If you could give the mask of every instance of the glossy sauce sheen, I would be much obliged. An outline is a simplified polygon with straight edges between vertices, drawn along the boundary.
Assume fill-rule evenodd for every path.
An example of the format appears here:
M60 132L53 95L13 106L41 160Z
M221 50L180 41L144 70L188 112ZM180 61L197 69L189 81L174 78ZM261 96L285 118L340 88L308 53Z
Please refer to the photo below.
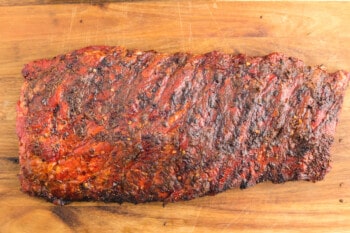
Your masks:
M152 51L129 50L121 47L88 47L52 59L35 61L25 66L23 73L25 80L18 105L17 132L20 142L20 178L23 191L46 198L51 201L96 200L124 202L169 201L185 200L209 194L214 194L233 187L245 188L267 180L278 183L293 180L321 180L330 169L330 150L343 97L350 75L342 70L329 75L322 67L309 67L299 60L276 53L263 57L250 57L215 52L199 55L185 53L163 54Z

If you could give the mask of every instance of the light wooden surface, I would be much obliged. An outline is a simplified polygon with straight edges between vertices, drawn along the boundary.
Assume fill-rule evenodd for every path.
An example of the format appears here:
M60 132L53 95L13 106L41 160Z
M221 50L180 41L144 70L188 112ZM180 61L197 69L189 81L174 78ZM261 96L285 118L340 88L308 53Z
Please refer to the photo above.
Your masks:
M34 59L50 57L89 45L119 45L147 50L152 49L164 52L187 51L198 53L216 50L253 55L263 55L276 51L300 58L310 65L325 64L330 72L339 69L350 70L350 2L298 2L294 3L272 2L176 1L133 1L106 3L102 1L14 1L0 0L0 232L222 232L350 232L350 88L348 89L332 150L333 168L324 181L316 183L302 182L293 182L277 185L266 183L244 190L231 190L218 195L205 197L194 200L168 204L164 208L160 202L134 205L126 203L121 205L111 203L81 202L62 207L48 203L39 198L30 197L20 192L17 177L19 167L17 159L17 139L15 133L15 107L22 81L21 70L24 64Z

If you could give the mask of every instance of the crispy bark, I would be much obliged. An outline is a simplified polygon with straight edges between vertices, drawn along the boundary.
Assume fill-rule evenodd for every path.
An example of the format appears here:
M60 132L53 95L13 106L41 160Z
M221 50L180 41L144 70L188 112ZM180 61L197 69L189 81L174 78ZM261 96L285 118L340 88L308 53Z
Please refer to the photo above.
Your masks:
M35 61L26 65L22 72L25 79L18 104L17 131L20 143L20 178L22 190L32 195L38 195L52 201L95 200L123 202L172 201L185 200L209 194L213 194L235 187L245 188L267 180L277 183L293 180L322 180L330 168L330 150L339 112L350 75L342 70L329 75L322 67L308 67L300 60L277 53L262 57L251 57L213 52L200 55L185 53L163 54L152 51L129 50L121 47L87 47L55 58Z

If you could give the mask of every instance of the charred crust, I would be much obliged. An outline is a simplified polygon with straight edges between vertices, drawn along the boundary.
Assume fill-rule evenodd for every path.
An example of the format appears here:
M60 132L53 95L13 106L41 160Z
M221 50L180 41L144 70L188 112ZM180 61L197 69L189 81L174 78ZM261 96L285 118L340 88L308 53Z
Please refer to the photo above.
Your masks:
M152 51L129 50L119 47L90 47L48 60L43 60L27 64L22 72L26 82L19 111L26 112L25 120L20 119L18 128L25 137L20 138L22 147L21 166L23 191L46 198L59 205L72 200L91 200L138 203L152 201L170 202L190 199L205 195L218 193L229 188L245 188L267 180L277 183L300 179L316 181L322 179L329 169L330 156L329 149L334 139L329 129L334 129L343 98L345 85L335 85L335 80L345 82L338 73L330 74L307 66L297 59L276 53L263 57L251 57L213 52L202 55L179 53L165 55ZM57 207L53 212L65 221L76 213L63 213ZM43 169L49 173L42 174Z

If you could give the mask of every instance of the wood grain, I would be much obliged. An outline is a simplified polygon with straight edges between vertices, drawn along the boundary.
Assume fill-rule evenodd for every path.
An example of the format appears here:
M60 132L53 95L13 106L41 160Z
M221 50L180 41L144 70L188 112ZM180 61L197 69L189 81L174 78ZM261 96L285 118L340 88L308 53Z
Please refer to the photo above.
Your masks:
M89 45L118 45L146 50L153 49L162 52L188 51L199 53L215 50L252 55L263 55L276 51L300 58L310 65L325 64L331 72L340 69L350 70L350 30L348 24L350 20L350 2L236 2L214 1L119 1L100 4L105 1L41 1L37 0L15 1L0 0L0 160L0 232L48 232L113 232L350 232L350 140L348 136L350 131L350 88L347 92L332 151L333 168L324 181L315 183L303 182L293 182L277 185L266 183L244 190L230 190L221 194L184 202L172 203L165 206L158 202L135 205L127 203L122 204L93 202L77 202L63 207L55 206L38 198L30 197L20 192L17 177L19 167L17 157L17 139L15 133L15 107L22 81L21 70L24 64L35 59L50 57Z
M136 1L143 1L141 0L23 0L19 1L5 0L0 0L0 6L18 6L37 5L44 5L63 4L88 4L93 5L102 6L105 4L116 2Z

